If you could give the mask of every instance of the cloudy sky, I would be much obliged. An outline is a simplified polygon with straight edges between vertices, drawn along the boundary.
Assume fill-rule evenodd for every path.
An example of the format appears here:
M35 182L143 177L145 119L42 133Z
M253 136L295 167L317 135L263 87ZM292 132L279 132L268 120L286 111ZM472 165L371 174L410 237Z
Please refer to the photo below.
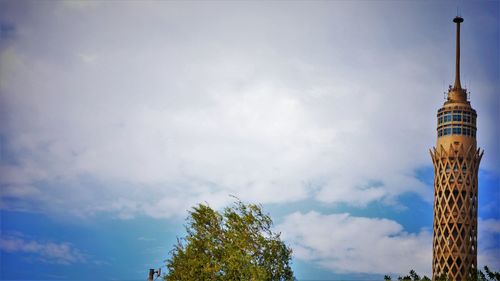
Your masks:
M499 3L495 1L294 1L290 2L168 1L142 2L10 1L0 1L0 208L1 212L0 279L146 279L148 269L162 266L177 238L184 235L183 223L191 206L202 202L219 209L232 203L234 194L245 202L260 203L275 221L275 229L294 250L293 268L299 280L366 279L405 273L413 268L424 275L431 272L433 167L428 150L435 145L436 110L443 104L443 93L454 79L454 25L451 20L458 12L466 19L462 26L462 82L471 92L471 103L478 113L478 143L485 151L479 173L479 262L500 270L500 154Z

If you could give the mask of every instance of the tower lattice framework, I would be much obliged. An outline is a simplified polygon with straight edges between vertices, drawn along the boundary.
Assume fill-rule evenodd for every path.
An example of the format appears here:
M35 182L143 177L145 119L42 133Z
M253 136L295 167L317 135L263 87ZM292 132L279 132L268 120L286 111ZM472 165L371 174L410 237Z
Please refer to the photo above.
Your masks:
M431 152L435 172L434 187L435 185L434 215L433 258L433 275L438 276L445 274L452 280L466 280L471 270L477 268L477 191L477 173L482 154L479 150L472 146L466 148L461 144L452 144L447 149L441 146Z
M445 275L451 280L461 281L466 280L470 273L477 268L477 216L478 194L478 171L483 152L476 147L476 111L472 108L468 99L468 92L460 86L460 24L464 20L460 17L456 17L453 21L457 24L456 53L456 63L455 84L449 88L447 99L442 108L438 110L437 143L431 154L434 167L434 202L433 243L433 259L432 268L434 281L439 276Z

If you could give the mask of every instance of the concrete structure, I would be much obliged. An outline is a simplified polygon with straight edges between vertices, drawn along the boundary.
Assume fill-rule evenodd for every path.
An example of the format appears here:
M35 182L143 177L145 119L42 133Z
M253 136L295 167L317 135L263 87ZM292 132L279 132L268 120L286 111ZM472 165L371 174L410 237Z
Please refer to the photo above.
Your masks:
M478 169L483 152L476 147L476 112L469 103L467 90L462 88L460 80L460 24L464 21L460 16L453 19L456 24L456 63L455 84L448 89L447 99L437 115L437 140L436 147L430 152L434 166L434 185L433 260L432 267L433 279L443 274L456 281L466 280L471 271L477 268L477 225L478 183Z

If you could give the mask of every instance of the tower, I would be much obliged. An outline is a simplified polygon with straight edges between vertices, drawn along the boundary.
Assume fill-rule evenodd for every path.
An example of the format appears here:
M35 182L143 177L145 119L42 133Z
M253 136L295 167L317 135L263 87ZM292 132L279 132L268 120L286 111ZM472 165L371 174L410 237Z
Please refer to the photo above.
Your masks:
M456 24L456 64L454 85L449 87L445 103L437 112L437 138L436 147L431 150L431 156L434 167L434 200L433 241L433 261L432 265L433 279L443 274L447 275L451 280L461 281L466 280L471 271L477 269L477 225L478 183L478 169L483 152L476 147L476 112L469 103L467 90L462 88L460 81L460 25L464 20L457 16L453 20Z

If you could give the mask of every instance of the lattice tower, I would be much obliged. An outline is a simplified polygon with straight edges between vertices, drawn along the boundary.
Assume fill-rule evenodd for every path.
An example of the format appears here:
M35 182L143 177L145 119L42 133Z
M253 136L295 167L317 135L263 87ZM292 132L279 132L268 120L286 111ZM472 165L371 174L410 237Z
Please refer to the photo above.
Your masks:
M460 281L466 280L472 270L477 269L477 233L478 171L483 152L476 147L476 111L470 106L467 90L461 87L460 78L460 24L464 20L460 17L456 17L454 21L457 27L456 36L456 63L455 84L449 88L446 102L438 112L437 140L436 147L431 150L431 156L434 166L434 191L433 256L432 270L434 280L439 276L446 275L452 280Z

